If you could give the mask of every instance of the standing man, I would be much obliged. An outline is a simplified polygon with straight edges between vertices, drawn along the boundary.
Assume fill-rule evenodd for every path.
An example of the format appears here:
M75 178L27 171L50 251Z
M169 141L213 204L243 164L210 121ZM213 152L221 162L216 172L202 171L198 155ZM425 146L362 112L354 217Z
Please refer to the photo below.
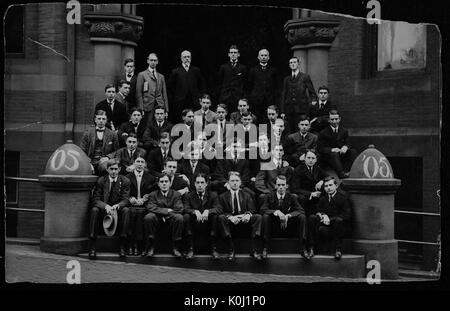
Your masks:
M297 196L286 191L288 186L286 176L282 175L278 175L276 181L275 190L265 197L263 204L260 211L263 216L263 229L264 227L262 258L266 260L268 251L268 242L272 235L272 231L276 232L280 235L284 232L291 236L293 235L299 238L299 245L300 255L306 259L310 259L309 255L304 248L304 243L306 224L306 219L304 210L297 200Z
M335 171L339 178L345 178L349 177L349 171L353 162L357 156L356 150L351 147L348 141L349 133L348 135L348 130L341 126L340 125L340 116L338 110L331 110L329 113L329 121L330 125L321 131L318 138L318 148L320 153L323 157L324 161Z
M134 61L132 58L128 58L124 60L124 70L123 74L119 76L117 80L116 80L118 85L120 80L127 81L130 85L130 89L129 93L126 97L126 100L130 105L128 109L132 109L132 108L136 107L136 89L137 75L135 74L135 70Z
M142 256L152 257L154 254L154 242L156 237L156 233L161 225L165 223L169 224L171 239L173 242L173 255L178 258L183 257L180 251L183 229L183 213L184 207L181 199L181 195L176 191L170 189L170 180L168 174L164 174L158 178L158 182L159 190L152 192L146 204L148 214L144 218L145 233L146 239L146 245Z
M201 108L198 110L194 112L194 122L201 124L201 128L204 129L207 125L212 123L215 121L216 117L216 113L211 110L210 109L211 103L211 99L209 95L207 94L203 94L199 100Z
M261 49L258 53L259 64L256 66L250 69L248 81L249 89L249 97L250 103L258 119L262 121L265 113L268 106L275 105L276 80L276 69L268 64L270 57L269 51L266 49Z
M175 124L180 120L182 110L188 108L196 110L198 106L199 95L205 92L205 81L199 68L191 65L191 52L186 50L181 53L181 65L173 70L172 71L168 81L169 93L171 95L170 116L170 121Z
M129 112L132 107L130 107L130 103L127 100L128 96L130 92L130 83L124 80L120 80L118 84L117 85L118 91L115 95L115 100L125 106L127 113Z
M129 202L130 182L128 178L119 174L119 166L117 161L113 159L107 162L107 167L108 175L102 176L98 179L94 190L93 201L93 206L90 211L89 228L89 236L90 242L89 259L96 259L96 240L100 223L107 214L118 213L119 241L119 257L126 257L125 244L129 235L130 210L127 206Z
M236 111L236 107L239 99L244 97L244 86L246 82L247 76L247 67L244 65L239 63L238 60L240 55L238 47L235 45L230 46L228 56L230 60L229 62L220 66L219 71L219 83L220 91L219 102L227 105L229 111Z
M318 134L322 130L327 127L329 123L328 119L330 110L337 110L337 106L328 99L329 95L329 90L327 86L321 86L318 90L318 102L313 102L309 112L311 121L311 131Z
M81 140L80 147L86 154L90 158L95 174L98 175L104 173L101 168L105 168L100 164L105 162L109 159L107 155L116 150L119 149L119 142L116 133L106 127L107 119L106 112L102 110L97 110L94 117L95 127L90 128L85 131Z
M300 63L298 57L292 57L289 61L289 65L291 70L291 74L284 78L281 98L280 109L288 118L288 121L291 127L291 132L296 132L295 128L298 123L299 116L303 114L308 114L309 112L311 102L317 99L315 90L309 75L301 72L299 68Z
M128 114L127 114L125 105L124 105L119 102L115 100L116 90L115 86L111 84L107 84L105 87L105 100L98 102L95 108L95 111L102 110L106 112L108 119L107 127L114 131L117 131L123 123L127 122Z
M164 106L168 112L169 108L167 94L165 79L163 75L156 71L156 67L158 63L158 56L154 53L150 53L148 57L147 62L149 65L148 69L139 73L137 78L136 89L136 93L137 107L143 110L147 116L146 117L148 122L151 121L153 116L155 107L159 105Z

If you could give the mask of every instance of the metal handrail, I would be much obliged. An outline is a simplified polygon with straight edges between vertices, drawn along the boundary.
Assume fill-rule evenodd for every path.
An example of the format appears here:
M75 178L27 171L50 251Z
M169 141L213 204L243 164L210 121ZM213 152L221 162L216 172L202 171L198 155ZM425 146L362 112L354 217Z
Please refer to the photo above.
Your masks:
M23 208L7 206L6 205L5 209L11 211L31 212L36 213L45 213L45 209L35 209ZM15 177L5 176L5 180L10 180L18 182L23 182L38 183L39 181L38 179L34 178ZM9 202L5 203L8 204L8 203Z
M35 183L39 182L39 179L31 178L16 177L12 177L6 176L5 177L6 180L10 180L26 182L37 182Z
M442 215L437 213L421 212L410 211L400 210L394 210L395 213L406 214L410 214L426 216L434 216L439 217Z

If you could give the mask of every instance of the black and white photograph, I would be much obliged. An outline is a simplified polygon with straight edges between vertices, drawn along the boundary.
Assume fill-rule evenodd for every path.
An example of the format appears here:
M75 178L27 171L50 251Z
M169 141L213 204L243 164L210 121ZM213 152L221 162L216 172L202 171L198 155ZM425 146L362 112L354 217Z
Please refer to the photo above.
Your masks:
M22 284L85 285L94 284L184 286L229 284L237 286L248 283L252 289L301 284L302 288L323 284L346 285L413 284L437 282L441 279L441 192L443 122L442 29L427 15L420 19L421 4L411 4L414 20L394 16L386 1L304 1L266 4L210 3L94 3L74 0L59 2L11 4L4 12L4 183L5 202L4 281L7 285ZM179 307L263 309L269 297L255 293L248 296L212 297L198 291L179 299Z

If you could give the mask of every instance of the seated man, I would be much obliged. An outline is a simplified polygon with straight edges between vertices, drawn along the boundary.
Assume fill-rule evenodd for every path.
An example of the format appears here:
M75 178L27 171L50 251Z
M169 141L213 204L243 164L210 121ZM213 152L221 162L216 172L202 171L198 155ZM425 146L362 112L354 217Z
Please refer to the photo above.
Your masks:
M190 153L189 159L182 159L180 165L178 169L179 174L185 175L188 178L191 191L195 190L194 180L194 176L199 173L203 173L209 176L209 167L205 164L199 161L200 152L198 148L192 145Z
M170 122L167 121L167 112L164 106L156 106L154 113L154 118L148 123L146 127L142 138L143 142L143 147L148 151L153 149L158 148L159 143L159 139L162 133L165 132L170 133L173 126Z
M143 138L144 132L146 128L146 124L144 120L142 120L143 116L143 111L136 108L130 109L130 121L122 124L118 131L118 135L121 146L126 146L126 139L129 134L132 133L136 135L138 142L138 147L143 148L144 146Z
M299 239L299 245L300 255L306 259L310 259L310 258L304 247L304 243L306 223L305 213L301 205L298 203L297 196L286 191L288 186L286 177L283 175L278 175L276 179L276 190L265 196L264 201L260 212L263 216L263 245L262 258L266 260L268 251L268 243L273 229L281 235L281 231L287 232L290 235L296 235Z
M291 191L299 196L299 201L305 209L307 217L311 214L311 212L316 210L317 204L322 193L323 180L327 175L317 164L317 153L313 150L306 150L304 163L302 163L295 168L292 181L292 187Z
M170 229L171 239L173 242L173 255L178 258L183 257L180 251L183 229L183 213L184 207L179 193L170 188L170 177L166 174L164 174L159 177L158 182L159 190L152 192L146 204L147 212L144 218L145 235L146 239L146 245L142 256L147 257L152 257L154 254L154 243L158 229L162 224L167 222Z
M172 128L171 132L172 140L174 141L183 137L183 133L186 132L186 133L190 133L190 139L188 136L188 141L191 141L195 139L194 134L195 125L194 124L194 113L192 109L184 109L182 112L182 123L174 125ZM201 127L198 128L201 129Z
M107 155L116 150L119 149L119 144L117 134L105 126L107 121L106 111L101 110L97 110L94 117L95 127L92 127L86 130L81 140L80 147L91 160L95 175L101 175L105 173L104 168L100 163L106 163L109 159Z
M102 176L98 179L94 190L93 199L93 206L90 211L89 228L89 236L90 242L89 259L96 259L96 241L98 234L98 229L105 215L117 212L118 214L119 240L119 257L126 257L125 244L129 235L130 209L126 206L129 204L130 182L128 178L119 174L119 166L117 160L111 159L106 164L108 175Z
M107 157L116 159L119 163L120 170L120 174L125 175L133 171L134 169L134 161L137 157L141 157L145 159L146 155L146 151L144 149L137 147L137 143L138 145L136 134L130 133L126 140L126 147L121 148L112 153Z
M348 130L341 126L340 125L340 117L337 110L330 110L329 117L330 126L329 126L320 132L318 140L318 146L320 154L323 156L324 161L334 169L339 178L347 178L349 175L348 171L349 171L353 162L357 156L357 151L351 148L348 142Z
M307 149L313 149L317 148L317 136L309 132L310 124L308 117L306 115L302 115L299 117L299 121L298 125L299 131L288 136L286 142L287 151L286 152L288 155L287 159L292 167L297 167L300 163L304 161L305 153Z
M152 175L157 176L157 177L162 176L165 162L170 156L171 152L170 148L171 144L171 140L168 132L162 132L159 138L159 148L154 149L150 151L148 155L149 171Z
M232 112L230 116L230 121L235 124L243 123L242 122L242 114L246 114L250 115L251 120L250 121L254 124L256 125L258 120L257 119L256 115L250 112L250 107L247 99L243 98L239 100L238 105L238 111Z
M319 236L319 230L324 229L331 235L335 250L335 259L339 260L342 256L342 241L344 233L344 221L349 220L351 209L351 204L348 195L338 190L336 180L332 177L326 177L324 180L324 186L325 194L321 196L316 211L308 217L308 244L310 249L309 254L310 258L314 256L314 248L317 244Z
M250 148L257 148L257 153L256 151L257 156L256 159L249 159L250 165L251 176L255 176L255 177L251 177L254 182L256 180L256 176L258 174L261 169L261 165L266 165L267 163L272 161L272 157L271 152L269 148L269 140L267 135L265 134L260 134L258 138L258 141L257 146L250 146Z
M199 98L201 108L198 110L194 112L194 122L196 122L201 125L201 127L203 130L205 126L214 122L216 118L216 113L211 110L210 109L211 103L211 99L209 95L207 94L203 94L200 99Z
M272 161L265 163L261 165L261 169L256 177L255 186L256 190L261 193L260 200L262 200L264 195L266 195L275 190L276 179L278 175L284 175L287 180L288 187L290 186L293 173L293 168L289 166L287 162L282 160L284 153L282 145L278 145L274 147L272 154Z
M146 162L143 157L138 156L134 161L133 169L135 169L126 176L130 181L130 196L129 200L131 208L131 218L130 222L131 232L131 241L128 245L128 254L131 255L137 256L142 253L143 246L142 244L144 239L143 224L143 220L146 213L145 203L148 201L149 194L157 189L157 179L145 170Z
M329 122L328 117L329 119L329 110L337 110L337 106L328 99L329 95L329 90L327 86L321 86L318 90L318 101L317 103L313 101L310 107L309 115L311 120L311 132L315 133L319 133L328 126Z
M281 145L285 148L287 148L287 138L289 134L286 128L284 119L279 118L278 117L272 127L272 132L270 133L269 140L270 140L269 145L271 150L273 150L275 146L280 145Z
M233 123L226 120L227 112L227 108L225 104L218 104L216 110L216 115L215 119L212 124L208 127L211 128L211 133L207 133L212 137L216 137L215 142L214 140L215 145L214 146L216 150L219 149L223 152L225 148L226 150L227 141L232 141L233 135Z
M275 122L278 118L284 121L284 127L289 130L289 126L287 121L283 118L279 117L279 109L276 105L271 105L267 107L267 117L264 123L265 124L267 124L267 133L268 137L270 137L274 124L275 126ZM286 133L288 132L287 130Z
M194 235L203 234L210 237L211 246L213 259L218 259L219 255L216 248L216 230L217 216L220 211L220 208L217 194L208 190L207 188L208 182L208 176L205 174L200 172L195 175L194 180L194 190L186 195L184 201L184 226L188 247L188 251L186 255L187 260L193 258L194 254Z
M188 150L191 146L195 146L196 149L198 149L198 160L203 164L208 167L209 167L209 171L214 171L216 168L217 162L216 160L217 152L208 140L205 132L202 131L197 134L196 140L188 144Z
M257 242L261 236L261 224L262 216L256 213L255 205L250 195L245 192L240 190L241 182L240 174L237 172L230 172L228 181L229 187L228 191L220 195L219 200L222 213L218 218L217 225L217 230L226 241L229 251L227 259L231 261L235 259L234 243L232 239L231 226L251 226L252 249L250 255L257 260L261 260L261 256L257 251Z
M178 166L178 162L172 158L168 158L164 164L164 168L163 173L168 175L170 179L171 187L171 189L178 192L182 197L189 192L189 188L190 184L189 179L184 175L176 173L177 171Z

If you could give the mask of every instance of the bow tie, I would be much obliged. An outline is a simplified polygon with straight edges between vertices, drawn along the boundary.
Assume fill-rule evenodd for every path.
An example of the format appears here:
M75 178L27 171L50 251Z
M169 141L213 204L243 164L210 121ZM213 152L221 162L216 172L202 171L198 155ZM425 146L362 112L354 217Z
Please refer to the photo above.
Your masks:
M103 132L106 130L104 129L100 129L96 128L96 132Z
M131 78L133 76L130 74L126 76L129 78Z

